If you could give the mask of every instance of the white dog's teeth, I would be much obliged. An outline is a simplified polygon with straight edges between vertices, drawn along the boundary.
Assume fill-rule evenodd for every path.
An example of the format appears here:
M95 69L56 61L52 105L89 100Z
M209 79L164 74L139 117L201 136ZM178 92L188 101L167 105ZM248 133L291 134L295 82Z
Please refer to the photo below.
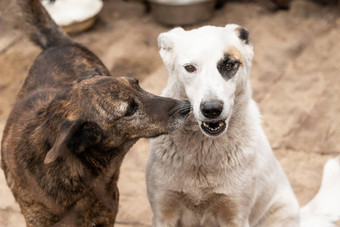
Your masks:
M216 132L220 130L225 124L225 122L223 121L218 121L220 122L214 122L216 123L212 122L208 123L209 122L202 122L202 126L208 129L213 132ZM210 125L211 123L215 125L212 128ZM217 123L217 125L215 124Z

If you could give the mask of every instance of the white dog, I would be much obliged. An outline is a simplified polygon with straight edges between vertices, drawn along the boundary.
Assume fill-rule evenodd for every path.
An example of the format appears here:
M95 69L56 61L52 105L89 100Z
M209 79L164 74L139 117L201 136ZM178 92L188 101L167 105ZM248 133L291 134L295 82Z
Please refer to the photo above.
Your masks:
M194 227L233 226L237 227L258 226L291 227L300 226L300 208L286 176L273 153L261 126L260 115L256 105L251 96L251 90L248 76L250 71L254 48L249 43L247 30L232 24L224 27L207 26L189 31L177 28L160 35L158 39L161 56L169 72L169 78L167 86L163 92L164 96L188 100L192 103L193 111L184 128L170 135L162 136L152 140L146 175L148 195L154 215L153 226L190 226ZM327 191L329 185L340 181L340 158L332 160L331 166L325 173L329 179L323 183L319 197L303 210L301 218L303 225L323 227L340 217L340 182L332 193L337 195L336 201ZM320 194L327 194L331 201L320 203L325 196ZM314 218L312 214L319 212L319 216Z

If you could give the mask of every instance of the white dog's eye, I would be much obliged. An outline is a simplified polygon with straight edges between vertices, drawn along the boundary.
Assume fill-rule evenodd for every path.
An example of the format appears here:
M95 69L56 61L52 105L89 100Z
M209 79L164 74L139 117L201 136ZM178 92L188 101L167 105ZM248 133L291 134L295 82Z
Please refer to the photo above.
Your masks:
M226 63L225 65L225 69L230 70L234 67L234 63Z
M183 67L185 68L185 70L190 73L192 73L196 71L197 70L195 66L191 65L187 65Z

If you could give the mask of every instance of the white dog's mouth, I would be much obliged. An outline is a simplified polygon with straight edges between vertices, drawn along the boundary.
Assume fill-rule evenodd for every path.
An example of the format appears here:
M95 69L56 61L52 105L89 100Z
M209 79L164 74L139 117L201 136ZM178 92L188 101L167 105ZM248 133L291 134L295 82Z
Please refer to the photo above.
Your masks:
M209 135L214 136L216 136L222 133L226 128L226 124L225 120L214 120L216 121L203 122L201 123L201 127L203 131Z

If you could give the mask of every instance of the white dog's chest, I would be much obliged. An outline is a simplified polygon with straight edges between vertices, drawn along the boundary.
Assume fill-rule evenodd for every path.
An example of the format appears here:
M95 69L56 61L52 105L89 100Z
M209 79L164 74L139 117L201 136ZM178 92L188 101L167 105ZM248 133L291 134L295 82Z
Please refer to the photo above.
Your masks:
M159 165L157 169L163 173L162 176L168 176L162 179L159 183L167 187L171 186L171 190L181 191L190 194L194 195L199 199L208 192L221 193L233 193L242 190L241 185L247 184L245 182L235 186L234 182L242 182L247 179L252 175L251 168L252 164L250 164L253 154L249 149L237 150L234 145L220 139L215 141L207 139L206 141L199 143L187 143L187 141L178 141L174 142L171 138L167 137L153 140L152 148L159 142L167 144L176 144L176 146L167 146L165 152L161 151L157 154L156 158Z
M230 196L221 193L207 192L209 191L203 192L204 191L193 193L194 192L189 193L172 191L164 195L166 199L172 198L171 204L176 204L176 210L181 213L180 223L181 222L183 226L220 226L220 219L226 219L224 223L228 223L228 220L232 220L239 215L239 209L238 204L236 199Z

